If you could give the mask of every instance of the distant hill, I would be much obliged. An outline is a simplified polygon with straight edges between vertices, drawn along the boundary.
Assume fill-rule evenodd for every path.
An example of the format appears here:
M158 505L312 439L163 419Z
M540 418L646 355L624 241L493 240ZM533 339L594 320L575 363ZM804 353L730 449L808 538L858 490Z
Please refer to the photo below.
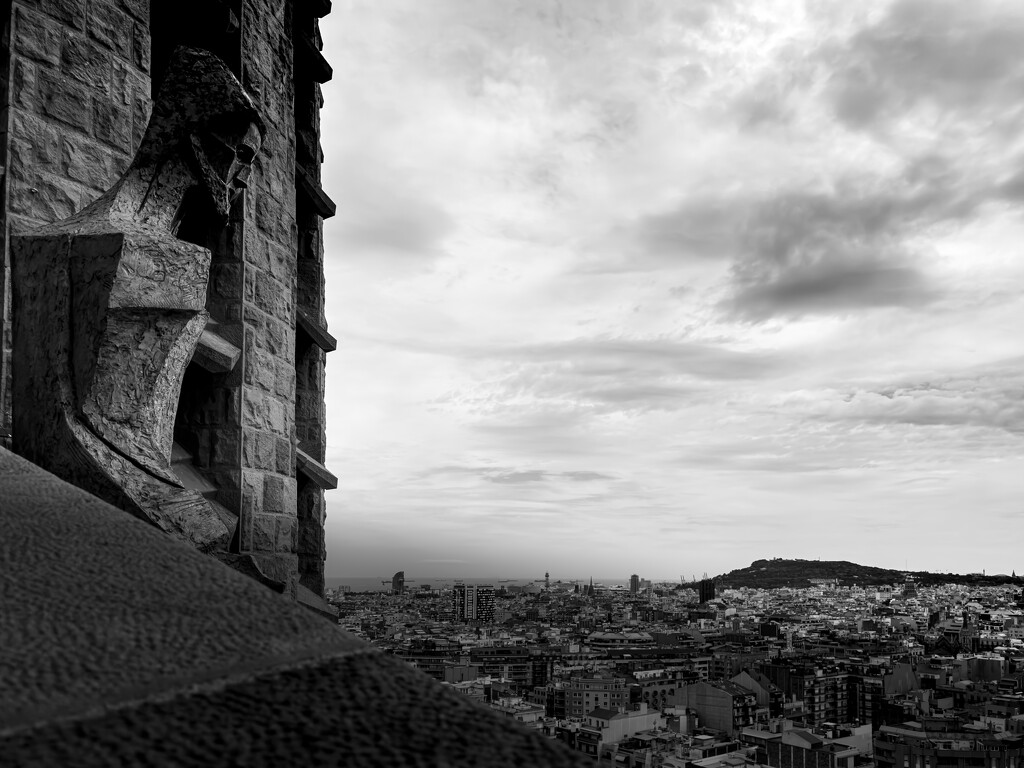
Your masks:
M920 585L934 585L946 583L956 583L972 585L996 585L1008 583L1021 585L1024 581L1021 577L1001 575L961 574L900 571L862 565L846 561L787 559L755 560L749 567L732 571L715 578L718 585L732 587L777 588L784 587L803 588L811 586L811 579L837 579L841 586L869 586L885 584L898 584L906 581L908 576Z

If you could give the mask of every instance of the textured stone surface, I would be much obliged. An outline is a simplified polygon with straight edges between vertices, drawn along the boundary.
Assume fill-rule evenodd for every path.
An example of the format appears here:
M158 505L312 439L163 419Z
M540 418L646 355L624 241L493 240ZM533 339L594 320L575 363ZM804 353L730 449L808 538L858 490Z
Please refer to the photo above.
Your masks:
M323 98L308 66L293 71L293 51L323 48L316 20L330 5L266 0L215 2L151 3L147 0L13 0L8 67L10 130L4 147L7 151L7 221L13 234L70 216L95 200L125 170L148 125L151 110L150 79L162 80L170 51L183 41L215 51L244 83L267 122L267 141L255 164L245 199L231 206L228 225L211 250L205 307L224 339L239 350L238 366L227 372L233 353L205 358L207 370L186 369L174 430L195 465L217 487L216 500L239 519L237 545L252 554L254 514L274 514L273 552L258 551L264 563L279 555L283 564L295 563L300 539L310 546L298 559L308 587L322 590L324 547L310 544L323 536L323 493L314 487L299 491L296 481L296 443L322 464L325 450L324 352L306 348L295 334L297 309L325 332L322 224L307 195L297 195L297 182L320 187L319 109ZM0 281L0 316L4 341L0 364L0 445L12 422L9 280L6 263ZM259 504L243 503L242 468L259 474ZM281 481L282 502L262 507L263 484L268 479ZM320 511L297 522L297 504ZM103 493L103 481L92 488Z
M0 752L22 765L57 765L102 766L132 764L154 765L343 766L350 768L422 768L476 766L483 768L562 768L594 766L594 762L485 709L392 658L377 654L358 654L244 683L219 691L113 713L95 721L49 727L38 732L0 740ZM161 745L159 752L150 751L154 743Z
M255 671L324 654L364 648L363 644L283 597L57 478L0 448L0 557L7 577L0 579L0 634L5 640L0 662L0 728L83 713L182 689L188 685Z
M539 766L564 767L593 765L572 752L482 708L394 658L383 655L322 618L0 448L0 556L10 577L0 579L0 691L0 761L6 766L288 766Z
M207 53L181 48L160 92L147 133L127 173L96 201L72 217L12 239L15 311L14 443L21 455L203 549L226 549L233 532L198 492L186 489L171 467L171 450L182 379L207 321L206 294L210 261L209 249L196 243L213 241L227 222L233 183L243 178L259 145L261 120L237 81L218 59Z
M295 266L297 327L294 371L296 436L299 448L314 461L322 465L326 452L325 408L324 404L326 352L337 346L325 327L324 304L322 215L334 214L333 205L320 185L322 153L319 146L321 93L313 70L303 64L303 52L318 51L322 46L317 17L323 9L307 2L294 10L293 43L298 59L295 75L294 119L298 146L295 157L297 250ZM323 562L326 552L323 534L325 518L324 487L332 487L326 471L317 484L305 480L298 485L298 550L301 583L314 590L323 588Z
M7 134L0 146L6 153L0 164L7 167L6 204L0 211L3 225L13 233L67 217L97 198L124 171L148 121L150 86L148 75L149 47L148 0L17 0L6 5L10 13L10 40L2 61L9 84ZM9 253L5 253L0 278L0 348L0 443L12 424L10 273Z

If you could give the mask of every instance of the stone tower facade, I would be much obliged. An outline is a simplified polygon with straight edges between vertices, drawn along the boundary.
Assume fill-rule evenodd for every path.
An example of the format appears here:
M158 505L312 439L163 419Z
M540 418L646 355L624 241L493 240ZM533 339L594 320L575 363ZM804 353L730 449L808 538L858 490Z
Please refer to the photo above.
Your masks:
M174 467L182 480L216 505L234 535L212 554L286 591L323 593L325 490L336 486L336 479L325 467L324 381L326 353L335 349L324 316L322 220L334 214L334 204L321 188L319 128L320 85L332 76L323 54L317 21L331 10L328 0L16 0L5 3L0 86L0 165L2 169L0 308L3 330L0 363L0 440L19 450L10 428L20 403L12 395L12 301L10 236L68 217L96 199L125 171L147 127L153 95L176 47L184 45L211 51L227 64L256 105L268 129L245 191L233 204L227 226L212 250L206 307L211 319L184 377L174 423Z

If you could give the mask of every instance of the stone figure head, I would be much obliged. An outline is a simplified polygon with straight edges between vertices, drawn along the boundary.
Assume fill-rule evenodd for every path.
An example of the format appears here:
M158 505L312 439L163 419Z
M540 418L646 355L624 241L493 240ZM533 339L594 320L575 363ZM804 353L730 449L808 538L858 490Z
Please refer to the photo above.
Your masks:
M133 165L159 168L174 152L179 152L202 187L207 201L220 218L226 217L233 197L245 186L251 164L262 143L266 130L254 104L234 75L220 59L208 51L180 46L173 54L166 76L157 93L150 122Z

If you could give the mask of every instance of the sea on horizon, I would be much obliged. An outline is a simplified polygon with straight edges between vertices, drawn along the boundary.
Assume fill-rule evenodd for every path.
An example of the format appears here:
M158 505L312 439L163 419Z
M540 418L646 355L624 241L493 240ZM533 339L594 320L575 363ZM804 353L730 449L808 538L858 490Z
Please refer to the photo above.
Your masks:
M485 578L463 577L426 577L418 578L407 574L406 583L407 589L416 590L423 584L429 584L432 589L441 589L452 586L456 583L475 585L492 585L496 588L512 586L520 586L533 583L543 584L544 578L517 578L495 577ZM388 591L391 586L391 576L361 577L325 577L325 587L329 590L345 584L354 592ZM593 580L596 585L600 584L607 587L628 585L628 578L599 578L595 576ZM590 576L585 578L573 579L561 579L562 584L570 584L577 582L582 585L590 584ZM557 584L559 580L552 578L550 583Z

